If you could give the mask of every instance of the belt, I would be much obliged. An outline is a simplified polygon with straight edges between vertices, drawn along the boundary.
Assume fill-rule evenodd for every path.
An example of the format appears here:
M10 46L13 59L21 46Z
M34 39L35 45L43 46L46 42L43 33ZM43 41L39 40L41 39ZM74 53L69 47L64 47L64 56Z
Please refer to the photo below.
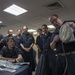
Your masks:
M60 53L59 54L59 55L63 56L75 54L75 51L72 51L72 52Z

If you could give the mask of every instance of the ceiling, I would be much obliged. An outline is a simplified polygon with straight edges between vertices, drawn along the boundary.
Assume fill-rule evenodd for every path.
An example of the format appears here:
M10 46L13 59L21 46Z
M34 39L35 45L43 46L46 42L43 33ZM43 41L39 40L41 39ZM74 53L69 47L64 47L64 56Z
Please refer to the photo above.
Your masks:
M6 26L2 27L1 26L0 33L5 34L6 34L8 29L12 29L14 30L14 34L15 33L17 29L21 28L25 25L28 26L29 29L35 29L39 28L42 24L46 24L49 25L50 23L48 19L50 15L55 14L61 15L60 16L64 19L68 19L66 20L72 19L70 20L75 19L75 0L0 0L0 20L4 22L1 24ZM28 10L28 12L24 14L17 16L12 15L5 12L3 10L13 4L14 4L15 4L19 6ZM63 6L60 8L56 8L57 6L56 7L55 5L55 9L51 10L50 6L49 8L45 6L52 4L52 3L56 3L54 2L58 2Z

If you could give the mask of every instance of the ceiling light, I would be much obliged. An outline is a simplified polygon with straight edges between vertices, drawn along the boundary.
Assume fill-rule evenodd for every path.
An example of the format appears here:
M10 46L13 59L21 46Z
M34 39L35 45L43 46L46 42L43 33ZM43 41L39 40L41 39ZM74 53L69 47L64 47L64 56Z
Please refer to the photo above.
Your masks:
M4 11L8 13L12 14L16 16L20 15L26 12L27 12L27 10L20 7L14 4L12 5L7 8L2 11Z
M28 32L35 32L37 30L31 29L29 29Z
M3 21L0 21L0 25L2 22Z
M37 35L37 32L33 32L33 35Z
M56 28L52 25L49 25L46 27L51 28Z

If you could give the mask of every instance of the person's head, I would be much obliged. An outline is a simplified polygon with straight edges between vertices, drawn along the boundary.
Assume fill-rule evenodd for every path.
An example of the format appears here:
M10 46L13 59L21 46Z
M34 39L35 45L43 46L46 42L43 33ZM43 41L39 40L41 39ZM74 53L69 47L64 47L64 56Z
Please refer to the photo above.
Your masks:
M22 30L21 29L17 29L17 35L20 36L22 32Z
M27 33L28 31L28 27L27 26L23 26L23 33Z
M7 40L7 44L8 48L13 48L15 45L15 41L13 37L9 37Z
M7 34L8 32L8 36L12 36L13 34L13 30L11 29L9 30L8 30Z
M43 24L41 27L43 33L47 33L48 32L48 28L46 24Z
M54 14L49 18L49 19L52 24L58 29L60 28L63 22L62 20L58 15Z
M40 36L42 33L42 29L40 28L38 28L37 31L39 34Z

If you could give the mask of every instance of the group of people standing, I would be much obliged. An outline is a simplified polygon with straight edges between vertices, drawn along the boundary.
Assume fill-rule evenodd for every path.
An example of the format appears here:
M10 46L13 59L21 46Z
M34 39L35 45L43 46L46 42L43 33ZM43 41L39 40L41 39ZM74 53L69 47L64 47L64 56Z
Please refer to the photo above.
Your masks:
M35 60L33 54L34 49L33 51L34 38L28 31L28 27L26 26L24 26L21 31L21 29L18 29L16 35L13 36L13 30L9 29L11 30L8 30L8 35L3 37L1 33L1 35L2 37L0 41L0 60L6 60L14 63L17 62L29 62L30 63L30 67L33 72L35 69ZM23 33L22 31L23 29Z
M45 24L42 25L37 31L39 34L36 39L36 43L38 50L38 55L39 53L38 57L39 59L36 69L36 75L75 75L75 70L74 72L75 64L75 42L74 40L70 42L64 43L66 42L63 42L60 38L59 32L62 25L68 22L70 27L73 29L73 33L75 38L75 21L73 20L64 21L60 18L61 17L55 14L53 14L49 19L52 25L54 25L56 29L52 32L49 32L48 29L47 25ZM16 36L13 36L12 33L13 31L12 30L8 31L8 35L7 36L3 38L2 34L1 36L0 34L0 60L6 60L12 62L21 62L25 61L26 62L30 62L30 67L33 72L35 69L35 65L33 53L34 49L33 51L33 46L35 42L34 37L26 30L28 30L27 26L24 26L23 29L23 33L21 29L18 29L17 32ZM64 35L65 34L61 35L64 36Z
M75 64L75 21L73 20L63 21L60 16L59 16L55 14L53 14L49 19L52 25L55 26L55 29L52 33L48 32L48 30L47 25L43 24L45 25L42 25L41 29L38 29L39 33L40 33L36 40L36 44L38 45L39 52L39 56L41 52L41 56L40 56L36 72L36 75L75 75L75 70L74 72ZM66 41L68 42L63 42L63 40L61 40L60 35L60 30L63 25L66 25L67 22L70 27L71 29L72 27L72 31L71 34L72 32L74 36L74 40L73 41L69 41L69 40L71 37L70 35L70 38ZM68 36L67 32L63 32L63 34L61 33L62 34L62 38L65 37L64 40L66 37L67 34ZM67 26L66 29L67 30L69 30ZM43 33L44 34L41 34L41 30ZM63 31L65 31L64 28Z

